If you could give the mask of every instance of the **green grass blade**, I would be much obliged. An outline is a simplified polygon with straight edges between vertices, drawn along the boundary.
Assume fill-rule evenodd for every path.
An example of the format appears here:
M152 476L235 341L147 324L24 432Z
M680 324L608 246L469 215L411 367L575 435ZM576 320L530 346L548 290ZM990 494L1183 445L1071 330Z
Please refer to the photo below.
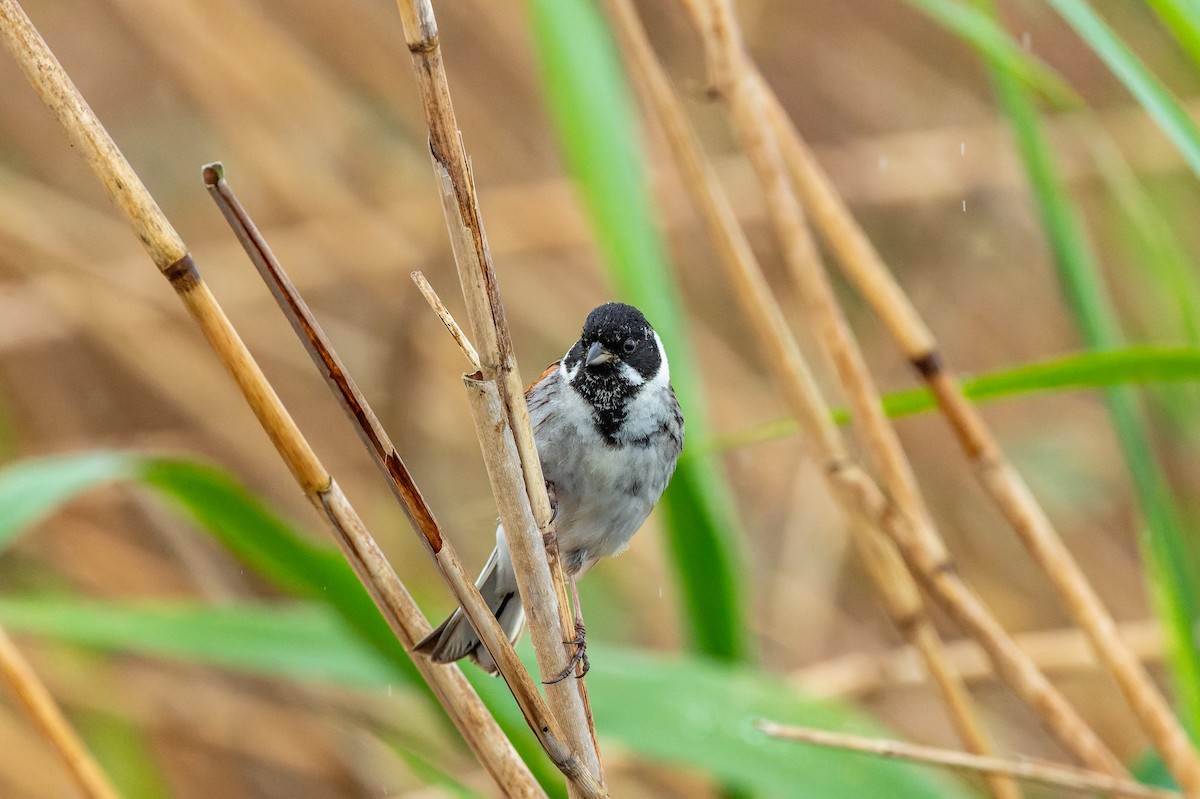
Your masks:
M397 668L364 643L328 607L314 603L280 603L212 608L186 602L164 602L125 604L92 602L66 597L0 598L0 621L9 629L33 633L106 651L152 652L155 656L246 671L269 676L285 675L292 679L332 681L365 687L404 681Z
M146 458L140 461L139 479L172 502L234 555L276 586L292 595L319 599L334 609L382 654L390 659L415 683L421 679L407 655L379 614L370 597L340 554L327 545L309 540L250 494L242 485L223 470L191 461L168 458Z
M1175 97L1155 76L1085 0L1047 0L1093 50L1146 110L1182 154L1194 173L1200 177L1200 131Z
M127 479L134 474L136 466L128 457L120 453L100 451L64 456L52 456L16 462L0 470L0 549L4 548L16 537L80 493L101 484Z
M908 0L909 4L995 62L1036 91L1056 108L1065 109L1080 108L1083 104L1082 98L1051 68L1015 41L994 19L977 9L956 0Z
M104 772L109 776L122 799L158 799L171 795L170 784L155 761L153 745L146 734L132 720L101 712L73 713L73 720L88 749L96 758Z
M1105 388L1119 385L1187 381L1200 381L1200 347L1171 348L1147 346L1135 346L1113 351L1080 353L964 379L962 383L964 394L974 402L984 402L1054 391ZM718 437L701 445L705 450L718 452L796 434L799 428L792 419L781 419L746 430ZM938 405L927 388L887 393L881 399L887 416L896 418L934 411ZM850 416L845 408L833 410L835 422L847 424Z
M1175 307L1177 328L1189 346L1200 346L1200 275L1196 274L1195 265L1176 232L1167 221L1163 212L1144 189L1119 150L1103 132L1096 133L1104 138L1093 149L1096 162L1127 230L1127 237L1137 249L1136 262L1143 264L1153 279L1142 283L1146 290L1156 295L1151 297L1155 309Z
M1147 0L1147 4L1153 9L1164 25L1172 34L1195 64L1200 65L1200 7L1192 0Z
M1193 728L1200 724L1200 657L1192 631L1200 617L1200 598L1179 511L1151 450L1148 434L1134 395L1128 388L1110 388L1106 393L1109 409L1148 531L1146 550L1151 589L1169 636L1169 660L1183 713ZM1077 212L1061 180L1034 104L1022 85L1002 69L991 65L993 83L1016 137L1055 258L1067 303L1087 344L1094 349L1114 348L1122 342L1120 327ZM1095 16L1086 4L1069 0L1050 0L1104 57L1112 58L1126 48ZM1119 62L1125 80L1130 68L1128 59ZM1200 166L1200 145L1195 152Z
M958 782L911 767L885 768L880 760L844 752L822 751L766 738L753 727L759 719L887 737L891 734L845 706L806 699L780 681L758 672L690 659L665 658L635 651L604 648L598 651L590 678L597 694L605 696L607 701L594 707L597 726L640 755L676 765L704 768L727 785L754 795L801 797L938 797L942 799L972 795Z
M673 383L686 417L688 441L706 440L706 414L698 381L699 363L690 347L678 294L667 266L665 247L653 221L656 217L647 186L630 97L616 50L604 21L590 0L528 0L545 92L562 150L579 189L618 294L639 307L654 324L669 351ZM720 659L736 660L746 656L744 580L737 552L736 515L725 479L711 460L695 455L687 445L673 481L662 502L668 546L679 577L690 641L696 650Z
M606 700L593 706L598 728L640 758L703 772L726 784L765 795L810 798L837 796L885 796L896 799L936 796L950 798L970 795L957 783L912 766L770 740L753 729L759 718L883 736L888 733L858 711L838 703L807 699L782 682L754 670L720 666L699 658L665 658L609 646L589 641L593 663L588 680ZM393 666L361 643L325 608L308 603L278 604L267 610L257 607L213 608L182 603L149 608L66 600L0 600L0 620L17 629L99 649L175 658L291 678L312 679L323 667L323 676L361 687L365 678L382 687L398 679ZM470 671L481 693L504 714L516 714L503 683ZM248 646L254 635L262 635L260 646ZM271 631L271 617L279 622Z
M116 481L136 481L155 489L259 575L287 593L324 600L413 679L418 679L410 660L379 615L370 597L340 555L329 546L311 541L256 499L237 481L218 468L180 459L152 457L121 451L98 451L25 460L0 471L0 547L7 543L77 495L104 484Z
M180 459L148 457L134 453L102 451L51 458L30 459L0 471L0 501L13 503L0 519L0 542L12 539L55 508L88 489L116 480L136 480L157 491L255 572L284 592L325 603L370 647L393 667L394 682L415 685L431 702L435 700L348 565L334 549L308 539L251 495L240 483L218 468ZM526 763L552 795L562 791L562 779L541 752L522 719L517 719L503 728ZM511 697L496 700L512 704Z

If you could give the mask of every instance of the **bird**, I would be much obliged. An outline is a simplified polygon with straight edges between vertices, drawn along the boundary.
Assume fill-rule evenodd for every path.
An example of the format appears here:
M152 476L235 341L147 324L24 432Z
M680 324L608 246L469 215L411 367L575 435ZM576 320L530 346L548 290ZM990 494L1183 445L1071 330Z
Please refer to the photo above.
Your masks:
M581 658L587 671L585 632L576 581L601 559L623 552L662 495L675 470L684 442L684 419L672 385L666 351L658 334L637 307L612 301L594 308L587 316L579 339L525 391L535 442L552 504L561 562L570 586L575 609L576 641L577 649L566 670L547 682L557 682L573 672ZM475 585L514 645L524 629L525 616L502 525L496 529L496 546ZM460 607L415 647L439 664L468 658L494 676L498 668Z

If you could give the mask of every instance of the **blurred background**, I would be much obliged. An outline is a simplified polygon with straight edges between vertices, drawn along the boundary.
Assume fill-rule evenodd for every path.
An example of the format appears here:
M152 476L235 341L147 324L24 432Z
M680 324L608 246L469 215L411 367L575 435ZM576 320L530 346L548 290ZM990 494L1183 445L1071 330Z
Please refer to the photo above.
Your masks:
M201 271L293 414L433 621L454 605L340 412L201 185L200 164L217 159L370 399L471 570L492 548L495 512L458 377L466 365L407 277L421 268L461 320L465 317L427 156L425 125L395 6L366 0L107 0L98 3L26 0L27 12L192 250ZM750 49L821 162L961 371L978 374L1080 350L1019 159L977 54L902 0L849 0L840 3L751 0L739 4ZM0 64L0 462L99 447L183 454L222 466L288 519L319 534L317 520L214 356L7 54ZM899 646L815 466L794 437L745 442L785 413L653 126L642 126L648 166L711 416L708 439L689 439L728 475L740 524L735 541L746 578L751 651L764 668L856 702L905 738L957 745L933 693L922 685L839 685L815 679ZM379 741L379 724L437 726L414 698L257 676L138 655L99 656L39 636L20 636L20 643L73 718L101 749L134 739L169 796L432 796L419 767ZM526 7L510 0L437 3L443 51L523 374L530 380L569 346L589 309L616 296L561 158L545 105ZM277 595L213 543L141 491L119 486L91 493L28 533L0 558L0 589L7 595L50 589L100 600L201 600L218 604ZM1075 391L988 404L985 414L1119 622L1151 620L1130 483L1098 392ZM1053 631L1070 625L1045 582L973 480L940 418L927 414L898 423L927 499L964 573L1011 631ZM1008 29L1078 90L1125 156L1161 219L1189 254L1200 252L1200 196L1183 160L1088 47L1041 2L1002 2ZM642 3L645 20L802 340L812 344L745 161L738 155L721 106L709 99L702 51L675 4ZM593 640L671 654L684 647L677 589L655 515L623 556L598 566L582 585ZM1077 144L1067 115L1046 122L1132 339L1171 344L1183 338L1170 298L1148 289L1136 246L1094 164ZM14 798L68 795L62 771L7 694L0 698L0 794ZM1173 90L1188 99L1200 88L1197 71L1150 12L1138 3L1096 2L1097 8ZM1108 679L1085 666L1056 671L1054 677L1120 756L1135 760L1145 744ZM706 795L713 782L694 771L649 763L602 737L610 775L621 796ZM1064 758L1004 688L983 677L974 691L1002 750ZM891 391L915 385L902 355L863 304L846 291L847 308L881 388ZM1160 423L1154 442L1185 507L1200 495L1193 424ZM438 749L468 786L491 791L471 760L441 727ZM840 401L826 365L815 361L832 401ZM1150 634L1145 649L1157 670L1162 645Z

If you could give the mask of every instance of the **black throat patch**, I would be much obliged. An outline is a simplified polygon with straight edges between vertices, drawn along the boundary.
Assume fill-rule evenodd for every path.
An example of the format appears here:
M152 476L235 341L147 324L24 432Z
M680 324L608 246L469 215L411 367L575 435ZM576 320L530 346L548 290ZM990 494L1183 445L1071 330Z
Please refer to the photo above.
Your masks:
M594 410L592 416L595 429L610 446L620 445L617 435L627 416L628 404L642 386L632 384L620 375L616 364L607 364L600 367L582 368L572 383L575 388Z

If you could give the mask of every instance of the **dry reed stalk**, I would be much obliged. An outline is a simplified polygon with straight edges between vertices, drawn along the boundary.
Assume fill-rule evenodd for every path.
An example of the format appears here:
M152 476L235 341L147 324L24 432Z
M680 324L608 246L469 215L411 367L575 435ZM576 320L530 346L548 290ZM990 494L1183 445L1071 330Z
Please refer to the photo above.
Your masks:
M386 480L467 616L499 668L530 727L555 765L573 782L578 782L582 796L603 796L602 789L581 760L563 742L563 734L518 656L437 522L386 431L302 297L226 181L219 163L204 167L206 185L280 307L354 425L356 432ZM431 669L439 668L422 655L413 656ZM458 327L446 312L449 324ZM459 344L471 347L465 339Z
M792 672L788 679L810 694L826 697L862 697L888 688L920 686L928 681L919 653L911 647L903 647L877 655L855 653L812 664ZM1092 672L1099 665L1083 631L1072 628L1014 634L1014 642L1044 672ZM976 641L965 639L945 643L945 654L957 673L967 682L995 679L995 671ZM1161 627L1155 619L1119 624L1119 633L1126 644L1144 662L1157 662L1163 659L1165 642Z
M876 250L846 208L765 81L755 69L749 78L764 99L765 111L777 139L786 168L846 274L872 306L932 392L976 474L1040 568L1047 574L1065 609L1087 635L1100 660L1121 691L1147 737L1170 770L1190 796L1200 796L1200 757L1171 708L1136 655L1122 642L1113 619L1020 474L1010 465L978 410L964 397L959 380L940 355L937 341Z
M898 439L882 411L878 395L818 259L797 200L789 184L777 141L765 118L761 88L754 80L730 4L718 0L705 12L690 0L685 3L701 31L716 85L730 105L734 126L766 195L768 211L785 251L785 258L846 391L872 458L884 478L887 494L868 480L863 480L861 501L878 503L878 522L893 539L910 569L955 618L996 659L998 672L1072 752L1090 767L1121 777L1126 773L1122 764L1019 649L974 593L960 579L928 515Z
M629 0L609 0L610 15L637 85L658 117L689 193L699 210L762 349L792 415L801 423L829 482L839 483L849 459L844 440L833 424L811 374L763 275L726 195L705 158L699 142ZM970 751L986 754L992 748L963 683L945 657L940 640L918 589L893 546L853 502L854 494L834 485L833 494L849 517L856 545L897 629L918 650L945 703L955 729ZM1020 796L1014 783L1001 779L992 779L991 789L998 798Z
M105 774L73 729L50 692L4 630L0 627L0 672L32 723L61 758L69 775L83 796L93 799L117 799L118 795Z
M429 0L399 0L398 7L424 107L430 138L430 150L460 280L484 379L495 381L519 456L522 473L502 475L505 480L523 480L534 523L530 525L511 507L511 519L501 515L543 681L556 676L569 666L569 654L563 642L574 640L575 633L551 519L551 509L529 419L529 415L477 201L473 179L453 109L441 55L436 23ZM556 719L562 724L570 746L585 762L602 784L603 775L583 681L576 678L547 685L546 694Z
M166 277L238 385L254 413L309 500L320 511L343 552L399 640L409 651L430 627L335 482L316 457L202 279L187 248L15 0L0 0L1 29L6 45L41 98L61 122L73 146L81 152L159 270ZM459 670L437 668L418 657L417 666L488 773L507 792L534 798L545 794Z
M871 738L810 728L795 727L762 721L755 725L768 736L776 738L843 750L985 774L1004 776L1071 791L1092 792L1143 799L1179 799L1179 792L1142 785L1134 781L1030 758L1011 759L988 757L897 741Z

